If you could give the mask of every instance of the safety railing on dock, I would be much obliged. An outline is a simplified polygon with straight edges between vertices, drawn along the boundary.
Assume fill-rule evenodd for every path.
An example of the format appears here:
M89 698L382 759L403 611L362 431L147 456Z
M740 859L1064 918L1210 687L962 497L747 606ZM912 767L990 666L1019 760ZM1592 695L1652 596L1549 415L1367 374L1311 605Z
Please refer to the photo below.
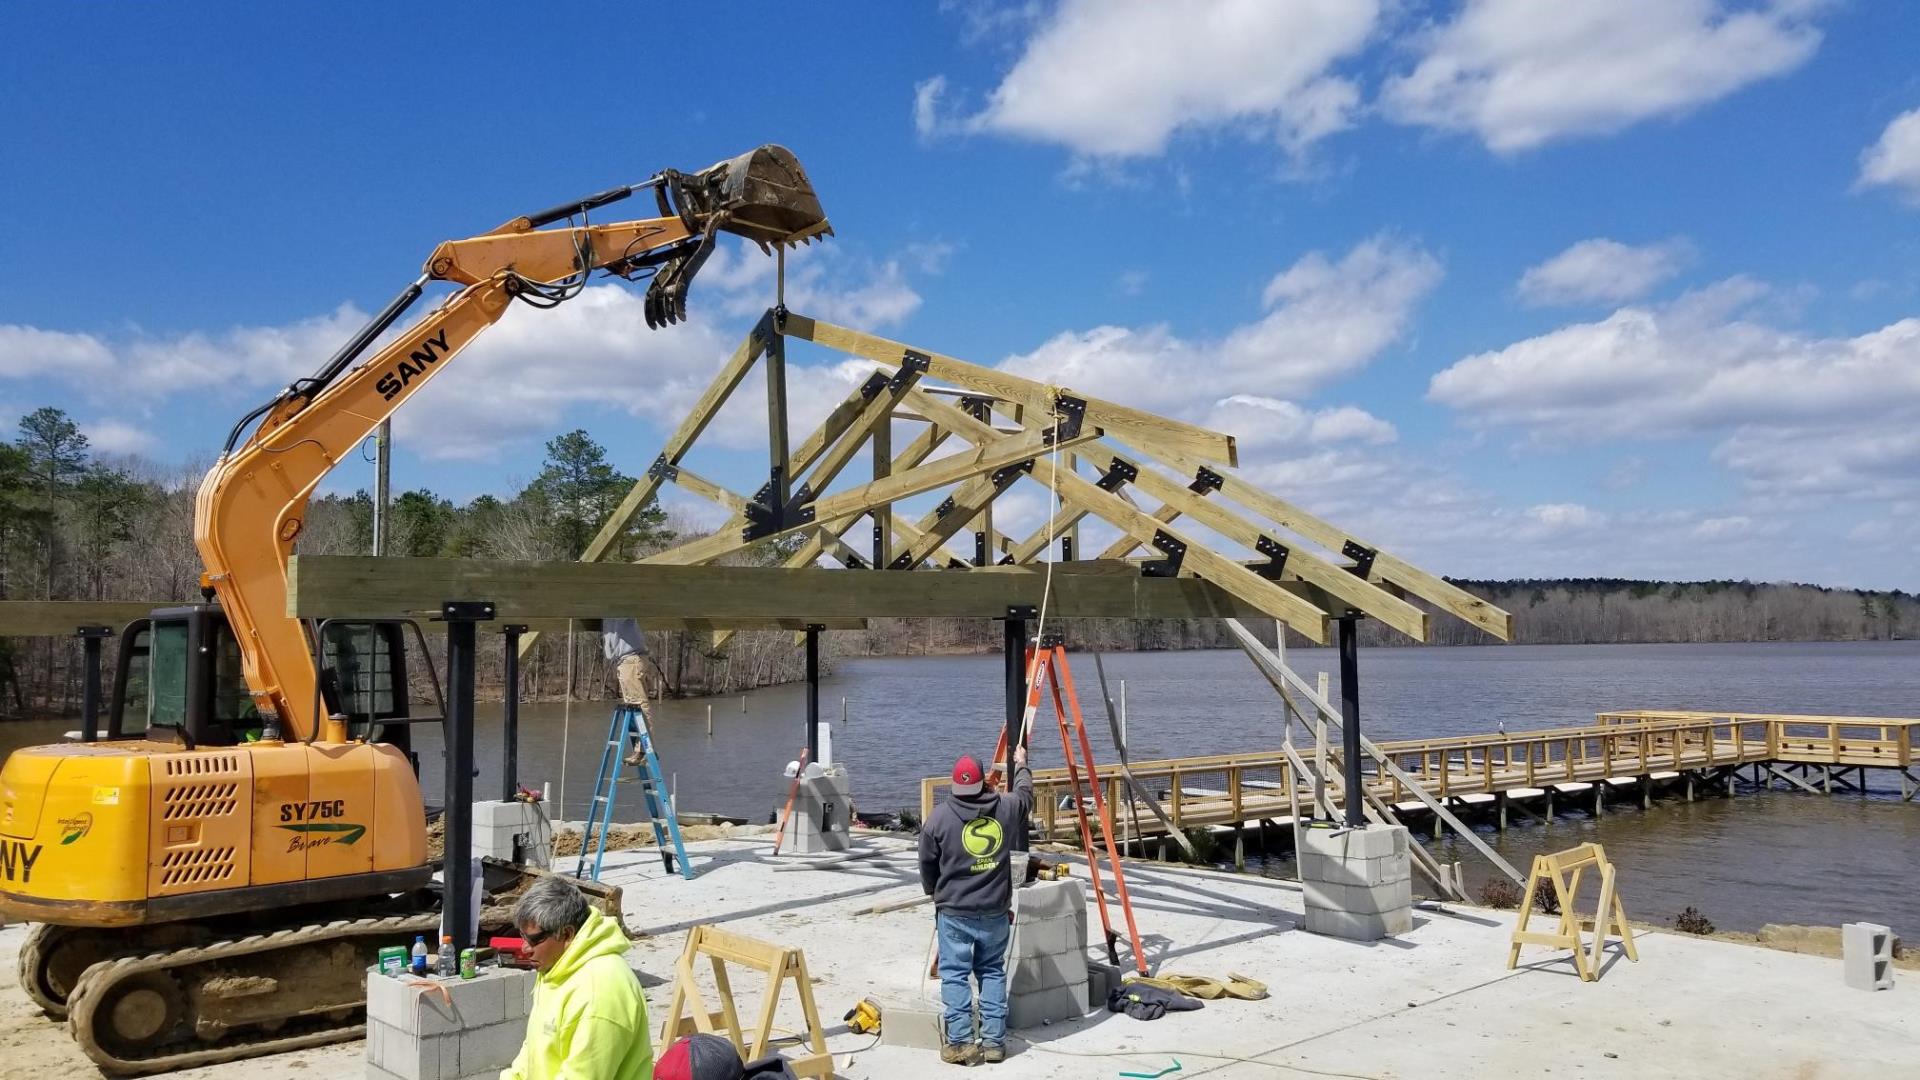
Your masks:
M1913 731L1920 719L1658 711L1618 711L1599 714L1596 724L1577 727L1379 743L1381 753L1431 796L1442 799L1605 782L1615 779L1772 763L1907 768L1912 762ZM1283 752L1274 751L1133 762L1132 774L1157 800L1178 829L1288 817L1294 805L1312 806L1308 778L1296 777ZM1068 839L1079 829L1064 769L1039 769L1035 771L1037 838ZM1128 787L1116 768L1103 768L1106 799L1117 811L1116 831L1125 836L1154 836L1166 831L1150 813L1131 814ZM1406 782L1369 758L1361 771L1369 792L1392 806L1416 799ZM922 814L930 813L946 778L928 778L921 783ZM1339 777L1337 741L1328 754L1335 783ZM1309 746L1300 751L1310 762L1315 752Z

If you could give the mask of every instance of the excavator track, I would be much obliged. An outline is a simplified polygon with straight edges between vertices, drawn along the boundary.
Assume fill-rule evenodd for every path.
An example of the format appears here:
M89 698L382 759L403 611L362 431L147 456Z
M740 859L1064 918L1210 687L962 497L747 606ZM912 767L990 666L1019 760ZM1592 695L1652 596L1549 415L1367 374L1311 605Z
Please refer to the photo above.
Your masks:
M437 933L439 913L422 913L314 924L104 961L86 968L66 1002L71 1036L105 1074L127 1076L196 1067L323 1045L364 1036L364 977L380 946L409 942L414 935Z

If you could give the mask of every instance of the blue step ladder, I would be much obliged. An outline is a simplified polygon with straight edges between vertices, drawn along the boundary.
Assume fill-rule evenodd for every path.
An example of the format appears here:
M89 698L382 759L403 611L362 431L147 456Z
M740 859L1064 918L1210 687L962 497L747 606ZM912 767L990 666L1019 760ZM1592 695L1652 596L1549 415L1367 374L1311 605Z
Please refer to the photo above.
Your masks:
M671 874L677 870L683 878L695 877L685 851L674 808L669 799L643 707L625 703L614 710L596 778L595 792L584 828L580 853L574 874L576 878L585 877L591 847L591 880L599 882L615 800L616 784L638 781L663 867ZM625 765L632 765L635 775L621 776Z

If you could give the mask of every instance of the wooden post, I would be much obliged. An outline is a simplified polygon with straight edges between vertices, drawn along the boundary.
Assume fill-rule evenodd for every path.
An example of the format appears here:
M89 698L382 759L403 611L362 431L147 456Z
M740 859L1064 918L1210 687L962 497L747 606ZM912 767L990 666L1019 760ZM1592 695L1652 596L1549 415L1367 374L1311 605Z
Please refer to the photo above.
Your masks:
M1508 797L1506 791L1500 791L1496 793L1497 825L1498 830L1503 832L1507 829L1508 821L1507 807Z

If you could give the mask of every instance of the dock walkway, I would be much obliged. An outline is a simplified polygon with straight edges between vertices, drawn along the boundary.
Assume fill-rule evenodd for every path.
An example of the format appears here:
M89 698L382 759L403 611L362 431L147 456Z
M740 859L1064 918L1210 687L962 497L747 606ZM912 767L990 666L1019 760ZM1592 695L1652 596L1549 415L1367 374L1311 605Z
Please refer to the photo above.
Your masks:
M1732 793L1736 777L1757 785L1779 784L1818 793L1865 788L1867 770L1893 770L1908 802L1920 794L1920 778L1912 772L1916 718L1659 711L1619 711L1599 714L1590 726L1379 743L1381 753L1432 797L1455 806L1493 803L1503 828L1510 803L1543 801L1550 814L1556 798L1592 796L1595 813L1603 811L1609 788L1630 788L1649 803L1656 784L1672 780L1691 798L1698 787ZM1282 751L1135 761L1130 770L1158 798L1168 819L1182 829L1288 821L1294 804L1313 806L1312 778L1297 775ZM1078 840L1069 779L1064 768L1035 771L1037 839ZM1102 766L1106 799L1127 819L1117 826L1128 838L1150 839L1166 832L1155 816L1126 813L1131 796L1117 768ZM1361 764L1367 792L1400 812L1426 811L1406 783L1370 758ZM946 777L921 781L921 813L930 813ZM1333 789L1325 797L1338 806L1339 748L1337 742L1326 753ZM1315 750L1305 746L1298 751L1311 761Z

